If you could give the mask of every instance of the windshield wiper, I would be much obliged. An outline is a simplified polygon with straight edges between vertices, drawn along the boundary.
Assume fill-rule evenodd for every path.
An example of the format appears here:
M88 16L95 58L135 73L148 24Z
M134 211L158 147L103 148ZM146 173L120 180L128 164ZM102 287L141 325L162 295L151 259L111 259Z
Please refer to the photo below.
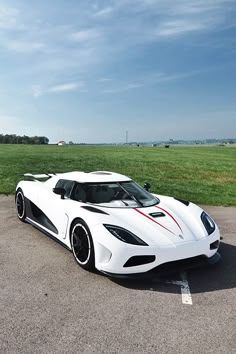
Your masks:
M136 201L136 203L140 205L142 207L144 206L142 202L135 196L127 190L119 183L118 184L123 191L127 194L129 195L132 200Z
M125 206L129 206L130 205L123 200L121 198L120 200Z

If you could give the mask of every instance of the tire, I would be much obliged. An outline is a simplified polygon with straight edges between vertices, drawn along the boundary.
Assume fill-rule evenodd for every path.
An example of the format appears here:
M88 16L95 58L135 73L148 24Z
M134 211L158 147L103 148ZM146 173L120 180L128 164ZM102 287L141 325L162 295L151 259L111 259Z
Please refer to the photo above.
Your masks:
M25 198L23 192L21 188L19 188L16 192L15 200L16 208L17 217L23 222L24 222L26 217L26 213Z
M91 234L89 229L87 225L84 220L80 219L76 219L71 226L70 236L71 246L74 257L76 261L83 269L91 271L95 269L95 263L94 248Z

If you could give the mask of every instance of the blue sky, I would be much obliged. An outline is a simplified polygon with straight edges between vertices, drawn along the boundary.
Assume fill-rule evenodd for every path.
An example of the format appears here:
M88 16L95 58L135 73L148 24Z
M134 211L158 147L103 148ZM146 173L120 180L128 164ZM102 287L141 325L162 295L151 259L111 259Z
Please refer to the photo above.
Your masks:
M129 141L145 141L177 139L236 138L236 0L230 0L66 0L42 1L31 0L0 0L0 134L45 135L53 142L61 139L76 142L125 142L125 132L129 131Z

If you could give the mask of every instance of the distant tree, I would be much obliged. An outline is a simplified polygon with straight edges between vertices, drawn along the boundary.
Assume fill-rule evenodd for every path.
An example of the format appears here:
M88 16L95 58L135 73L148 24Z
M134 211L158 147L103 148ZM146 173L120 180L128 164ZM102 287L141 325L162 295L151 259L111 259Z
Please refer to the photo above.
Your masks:
M38 137L40 138L39 141L40 144L48 144L49 143L49 139L47 137L43 136L40 136L42 137Z
M23 136L18 136L14 134L8 135L10 134L2 135L4 134L0 134L0 144L47 144L49 143L49 139L47 137L43 136L37 137L39 136L30 137L25 135Z

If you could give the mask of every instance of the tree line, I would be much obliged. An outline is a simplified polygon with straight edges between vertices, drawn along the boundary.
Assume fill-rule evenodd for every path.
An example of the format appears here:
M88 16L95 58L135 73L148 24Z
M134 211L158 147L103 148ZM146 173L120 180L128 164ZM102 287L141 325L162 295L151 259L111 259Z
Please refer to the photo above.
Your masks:
M24 135L25 136L20 136L13 134L5 134L7 135L0 134L0 144L47 144L49 143L49 139L47 137L43 136L37 136L31 137Z

